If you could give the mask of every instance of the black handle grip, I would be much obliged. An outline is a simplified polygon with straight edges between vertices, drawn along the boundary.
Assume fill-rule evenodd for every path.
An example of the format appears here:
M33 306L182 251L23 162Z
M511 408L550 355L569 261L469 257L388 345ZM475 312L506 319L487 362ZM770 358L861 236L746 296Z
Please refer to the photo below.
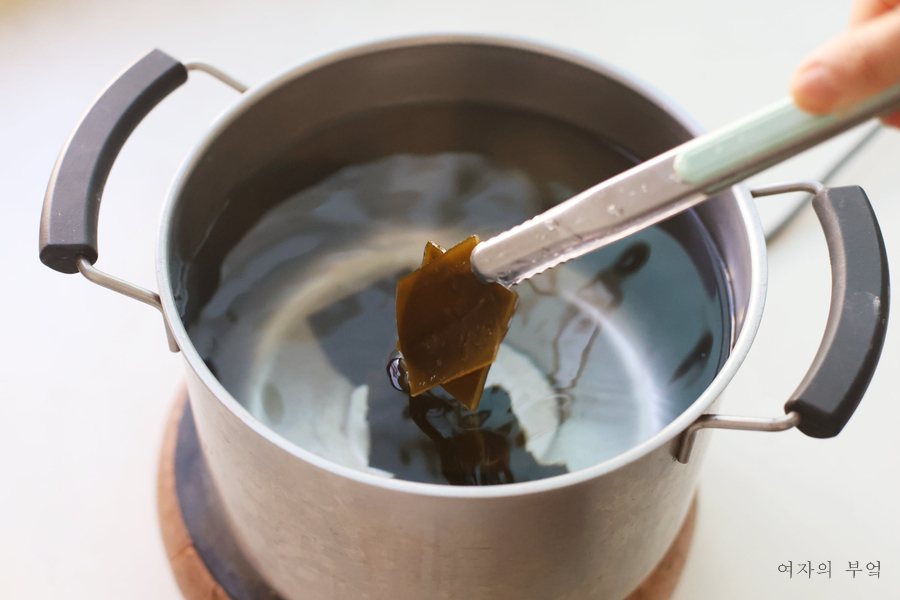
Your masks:
M814 197L813 206L825 233L832 269L832 299L825 333L812 365L801 383L785 406L785 412L795 411L800 416L798 428L807 435L819 438L833 437L838 434L849 420L865 393L880 357L887 328L890 286L887 257L883 238L872 207L864 191L858 186L825 188Z
M103 92L84 115L65 144L52 173L44 201L40 231L40 260L49 267L64 273L77 273L77 258L84 257L92 264L98 259L97 232L101 195L112 165L129 135L154 106L188 79L186 68L178 61L158 50L152 50L120 74Z

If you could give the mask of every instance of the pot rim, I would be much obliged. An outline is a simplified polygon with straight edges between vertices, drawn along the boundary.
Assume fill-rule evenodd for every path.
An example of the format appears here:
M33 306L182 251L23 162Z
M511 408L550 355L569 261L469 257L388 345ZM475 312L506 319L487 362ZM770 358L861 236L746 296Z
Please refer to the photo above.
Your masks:
M294 457L335 475L388 490L426 496L453 498L489 498L521 496L565 488L599 477L640 459L674 440L712 404L730 382L748 353L760 325L767 288L767 269L765 240L760 220L746 184L738 184L731 187L749 241L750 269L750 295L744 324L724 364L708 387L685 411L654 435L625 452L588 468L539 480L495 486L454 486L401 480L377 476L335 463L297 445L265 426L231 395L213 375L190 340L176 306L168 267L172 216L181 194L183 184L221 131L237 119L257 101L286 82L331 64L372 52L421 46L450 44L489 45L528 51L568 61L596 72L640 93L655 103L695 136L703 132L703 128L672 100L651 85L601 61L586 56L528 40L475 35L427 35L397 38L358 46L329 54L288 69L251 88L218 116L204 136L185 157L171 183L161 213L156 266L163 315L187 363L202 382L230 412L258 435Z

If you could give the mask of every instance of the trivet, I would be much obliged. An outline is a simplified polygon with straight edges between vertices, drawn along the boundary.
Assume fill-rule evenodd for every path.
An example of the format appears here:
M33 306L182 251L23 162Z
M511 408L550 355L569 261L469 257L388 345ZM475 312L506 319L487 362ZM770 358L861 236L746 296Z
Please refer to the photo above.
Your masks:
M158 488L158 508L163 541L177 583L186 600L276 600L280 597L262 580L243 555L229 532L225 516L200 450L193 417L186 391L182 389L172 409L166 428L159 467ZM677 537L659 565L626 600L669 600L681 574L692 538L696 517L695 500Z

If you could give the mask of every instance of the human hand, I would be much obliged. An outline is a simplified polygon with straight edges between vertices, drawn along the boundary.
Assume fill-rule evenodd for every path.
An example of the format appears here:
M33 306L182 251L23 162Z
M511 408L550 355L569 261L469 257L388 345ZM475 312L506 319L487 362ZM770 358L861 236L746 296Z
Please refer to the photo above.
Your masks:
M848 30L821 46L804 60L794 74L790 85L795 103L802 109L816 114L828 113L857 103L900 83L900 0L855 0ZM887 124L900 128L900 110L882 119Z

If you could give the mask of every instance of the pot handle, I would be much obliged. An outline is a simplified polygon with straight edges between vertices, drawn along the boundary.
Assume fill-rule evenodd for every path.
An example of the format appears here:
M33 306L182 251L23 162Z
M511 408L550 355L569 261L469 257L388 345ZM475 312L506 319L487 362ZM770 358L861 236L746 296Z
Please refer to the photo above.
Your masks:
M79 258L85 258L91 265L98 259L97 236L99 209L102 192L113 163L129 135L154 106L187 80L187 71L183 64L158 50L153 50L121 73L101 94L84 115L63 147L50 178L42 212L40 234L40 259L47 266L60 272L70 274L78 272L77 263Z
M864 191L858 186L826 188L816 182L770 186L752 191L755 197L800 191L814 193L813 206L825 234L832 270L832 298L824 336L812 364L805 377L785 405L785 417L774 419L754 419L704 414L685 431L677 457L682 464L688 462L696 432L703 428L781 431L795 426L809 437L824 438L836 436L845 426L860 402L873 375L881 354L887 328L890 288L888 263L883 237L872 207Z
M97 98L78 123L63 147L51 175L44 201L40 229L39 257L46 266L66 274L80 272L91 281L162 310L158 294L101 272L92 266L98 260L97 233L101 196L112 165L128 137L145 116L165 97L184 83L190 70L205 71L241 92L246 91L246 87L213 67L198 61L183 64L159 50L154 49L119 74ZM170 348L178 350L169 331Z

